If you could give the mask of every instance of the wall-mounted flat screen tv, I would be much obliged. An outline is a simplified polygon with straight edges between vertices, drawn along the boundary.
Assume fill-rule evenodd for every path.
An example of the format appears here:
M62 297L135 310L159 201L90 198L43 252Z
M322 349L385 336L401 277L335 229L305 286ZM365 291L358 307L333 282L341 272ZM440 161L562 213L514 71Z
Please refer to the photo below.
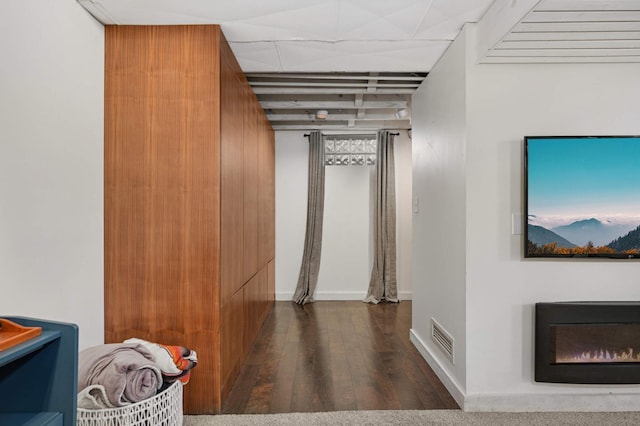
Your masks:
M527 136L525 140L525 257L554 257L558 258L595 257L627 259L640 259L640 136L597 136L559 137Z

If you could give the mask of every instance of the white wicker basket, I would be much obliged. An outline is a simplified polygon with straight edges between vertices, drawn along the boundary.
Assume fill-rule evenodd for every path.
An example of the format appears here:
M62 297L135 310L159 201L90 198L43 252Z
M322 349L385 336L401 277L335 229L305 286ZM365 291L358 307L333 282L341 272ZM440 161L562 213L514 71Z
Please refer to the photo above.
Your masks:
M115 408L94 410L77 408L77 426L182 426L183 420L183 384L178 380L164 391L148 399L127 406Z

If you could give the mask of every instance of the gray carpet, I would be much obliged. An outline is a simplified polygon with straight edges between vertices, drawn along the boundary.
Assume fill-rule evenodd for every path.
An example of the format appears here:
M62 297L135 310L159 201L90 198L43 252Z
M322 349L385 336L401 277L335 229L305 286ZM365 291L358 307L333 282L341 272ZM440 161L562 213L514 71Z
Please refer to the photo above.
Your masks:
M560 412L526 413L464 412L457 410L407 410L405 411L352 411L309 413L298 413L255 415L206 415L200 416L190 415L184 416L184 426L207 426L228 425L232 426L275 425L300 425L304 426L327 425L463 425L485 426L555 425L596 425L600 426L619 425L640 425L640 412Z

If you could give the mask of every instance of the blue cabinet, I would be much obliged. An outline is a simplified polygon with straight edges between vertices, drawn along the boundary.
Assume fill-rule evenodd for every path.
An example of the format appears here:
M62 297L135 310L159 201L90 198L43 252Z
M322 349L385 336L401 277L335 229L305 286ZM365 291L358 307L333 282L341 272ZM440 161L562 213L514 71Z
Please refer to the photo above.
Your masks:
M44 425L67 426L75 426L77 413L78 337L78 327L74 324L62 323L23 317L3 317L20 325L31 327L42 327L42 334L10 348L0 351L0 425L23 426L40 426Z

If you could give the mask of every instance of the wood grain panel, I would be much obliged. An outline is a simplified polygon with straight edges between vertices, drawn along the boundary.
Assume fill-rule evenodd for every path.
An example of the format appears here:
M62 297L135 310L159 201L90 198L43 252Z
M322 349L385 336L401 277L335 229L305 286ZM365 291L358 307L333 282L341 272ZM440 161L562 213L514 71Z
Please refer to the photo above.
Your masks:
M244 241L243 260L244 268L243 275L245 283L258 271L258 167L258 138L259 104L247 82L244 86L245 110L244 153Z
M258 273L251 278L244 286L244 295L245 315L244 319L245 323L244 330L244 354L246 355L250 349L261 324L260 321L260 309L262 294L261 288L260 273Z
M264 265L252 279L244 286L245 292L245 319L246 323L245 330L245 352L249 351L256 336L267 314L271 304L267 297L268 287L268 266Z
M267 175L269 179L268 190L269 194L267 198L268 199L265 215L267 216L268 242L268 253L267 258L271 260L275 259L276 249L276 230L275 226L276 216L276 203L275 180L276 169L275 162L275 134L269 123L268 133L268 143L269 147L268 158L268 162L269 170Z
M258 172L259 176L258 197L258 209L259 213L258 222L258 263L261 267L275 257L275 163L274 140L273 130L265 116L260 123L258 154Z
M258 311L258 321L256 332L256 336L258 332L271 307L271 302L268 295L269 287L269 271L268 264L264 264L258 273L259 298Z
M274 164L258 165L258 156L269 157L269 152L258 153L258 139L264 137L265 117L218 26L107 26L105 32L105 332L107 342L119 342L132 336L156 342L188 346L198 352L199 362L185 391L184 413L189 414L210 414L217 413L261 324L270 301L268 294L273 285L266 262L258 268L258 227L268 231L269 218L263 218L258 204L266 206L273 201L267 196L258 197L259 166L267 169ZM273 172L266 171L268 186Z
M107 26L105 31L105 337L107 342L117 342L133 337L169 344L180 344L197 350L200 361L185 392L185 413L212 413L220 408L219 386L219 268L219 129L218 28L213 26Z
M221 122L221 197L222 201L221 226L221 303L225 303L245 282L243 270L244 188L244 144L243 140L244 114L244 96L243 76L227 43L223 40L220 45L221 59L221 108L220 112Z
M221 367L220 371L222 388L221 395L223 399L229 393L242 365L244 350L244 330L245 324L244 320L245 316L244 307L244 291L241 287L221 309L221 340L223 343L221 346Z
M268 264L268 276L267 295L268 301L272 303L269 304L272 305L275 300L275 260L271 260Z

